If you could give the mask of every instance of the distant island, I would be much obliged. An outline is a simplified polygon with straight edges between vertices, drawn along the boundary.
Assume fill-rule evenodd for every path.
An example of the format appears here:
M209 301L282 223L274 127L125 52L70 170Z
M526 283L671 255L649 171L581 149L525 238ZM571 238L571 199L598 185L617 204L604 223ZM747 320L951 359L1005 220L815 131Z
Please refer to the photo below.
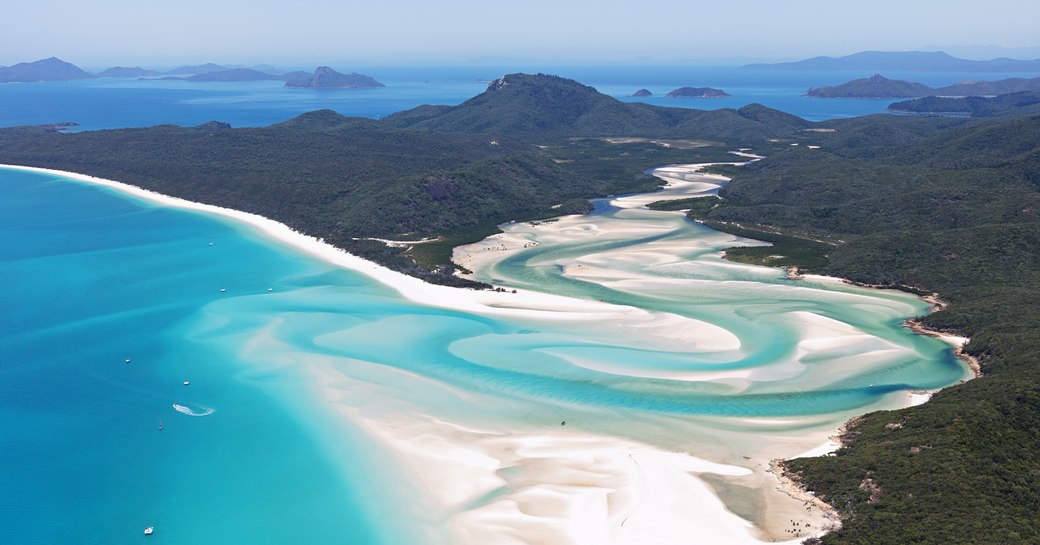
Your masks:
M707 87L682 87L672 91L665 95L668 98L723 98L732 96L723 90Z
M36 61L21 63L8 67L0 67L0 82L25 82L66 81L99 77L104 78L130 78L164 80L184 80L196 82L222 82L271 80L290 81L308 80L312 77L311 73L302 71L282 72L270 65L256 65L252 67L230 66L211 63L196 65L184 65L165 72L136 66L132 67L117 66L92 74L72 64L55 57Z
M965 72L1040 72L1040 59L1032 60L1021 60L1002 58L981 61L961 59L940 51L932 52L889 52L867 51L841 57L822 56L794 62L747 64L741 69L756 70L823 71L858 70L869 71Z
M995 81L980 81L970 80L937 89L934 94L941 96L993 96L1011 93L1040 90L1040 77L1035 78L1012 78Z
M990 97L973 96L963 97L944 97L932 96L894 103L887 108L891 113L933 116L949 116L990 117L1006 115L1033 115L1040 114L1040 91L1025 91Z
M373 88L386 87L382 83L369 76L357 73L343 74L327 66L319 66L309 79L291 80L286 83L285 87L296 88L329 88L352 89Z
M201 65L183 65L166 72L167 75L191 75L204 73L217 72L230 69L234 67L220 65L213 63L206 63Z
M939 88L933 88L921 83L887 79L878 73L868 78L858 79L835 86L808 89L807 96L822 98L906 98L931 96L954 97L977 96L993 96L1011 93L1040 90L1040 77L1031 79L1015 78L993 81L984 81L970 80Z
M868 78L854 80L835 86L811 88L807 91L806 96L821 98L901 98L927 96L934 93L933 89L923 84L899 80L893 80L886 78L878 73Z
M200 82L212 82L251 81L274 80L280 80L278 76L250 69L242 68L237 69L223 70L192 75L186 78L187 81Z
M26 63L19 63L9 67L0 68L0 82L31 82L54 81L64 81L94 78L95 76L74 65L61 60L55 57Z
M631 95L633 97L648 97L653 95L653 93L647 89L643 88L643 89L638 90Z
M160 71L146 69L139 67L112 67L96 74L99 77L105 78L104 77L127 78L138 77L155 76L160 74Z

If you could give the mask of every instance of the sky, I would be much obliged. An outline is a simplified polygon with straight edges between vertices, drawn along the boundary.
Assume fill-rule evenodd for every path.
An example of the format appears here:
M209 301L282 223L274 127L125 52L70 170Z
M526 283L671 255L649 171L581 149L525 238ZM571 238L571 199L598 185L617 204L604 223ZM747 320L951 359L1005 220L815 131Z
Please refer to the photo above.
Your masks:
M716 59L775 60L846 54L864 50L919 50L945 46L990 46L986 54L1006 52L1019 58L1040 56L1040 0L1031 0L875 0L513 0L281 0L15 0L2 7L3 30L0 34L0 66L53 56L87 67L122 65L164 66L189 62L311 64L346 61L357 64L449 63L500 57L555 62L667 62ZM959 53L971 55L971 47Z

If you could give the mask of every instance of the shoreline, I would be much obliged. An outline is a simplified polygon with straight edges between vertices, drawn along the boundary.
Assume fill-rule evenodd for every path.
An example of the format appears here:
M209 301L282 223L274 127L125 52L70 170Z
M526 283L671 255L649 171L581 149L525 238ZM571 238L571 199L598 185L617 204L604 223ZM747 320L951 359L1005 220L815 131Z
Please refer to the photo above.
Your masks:
M692 532L711 540L748 545L768 544L773 535L727 509L713 488L697 477L696 473L739 474L747 468L717 463L621 437L568 429L568 439L550 439L559 433L545 430L507 432L463 428L423 413L398 415L421 423L404 427L382 418L365 418L363 401L343 402L343 392L337 387L345 378L339 375L318 380L315 385L347 420L362 424L373 439L398 451L423 492L436 491L442 483L447 491L458 490L459 482L494 483L476 495L466 495L463 503L439 505L452 520L446 528L464 536L480 535L488 539L482 543L515 543L500 531L504 523L524 528L547 544L631 543L653 534L655 543L682 545ZM210 214L239 222L276 242L328 263L363 274L397 291L404 299L420 304L490 316L553 321L577 321L636 329L663 338L687 338L693 333L711 345L713 332L690 330L694 320L638 308L522 290L516 293L468 290L430 284L379 266L263 216L168 196L125 183L68 171L2 164L0 168L58 176L72 182L102 187L149 203ZM471 503L501 487L500 469L513 467L545 476L546 482L521 482L516 494L492 505L493 509L476 512ZM537 510L546 501L564 510L565 515L516 511L519 506ZM625 518L617 519L613 497L628 497ZM453 442L460 434L476 434L478 440ZM574 487L575 475L592 480L585 485ZM415 448L416 434L425 448ZM589 451L589 441L600 446ZM794 545L799 541L782 541Z
M411 302L487 315L550 320L582 320L620 322L639 321L642 328L651 327L656 332L671 331L676 335L690 335L688 323L672 324L678 316L652 312L637 308L526 290L513 292L478 291L435 285L391 270L353 255L316 238L298 232L283 224L258 215L172 197L124 183L67 171L14 165L0 165L1 168L57 175L74 181L110 188L124 194L161 205L203 212L235 220L251 226L271 239L329 263L363 274L393 289ZM811 495L795 481L770 469L767 473L774 474L784 494L800 501L809 496L828 520L836 520L838 511ZM932 332L921 326L913 327L911 319L907 324L917 333L945 339L941 332ZM856 285L848 280L831 277L821 277ZM652 200L661 200L660 195L650 194ZM674 485L679 479L661 481ZM718 175L704 175L714 178L729 179ZM718 502L718 498L709 488L709 493ZM819 450L825 445L834 446L829 442L814 450ZM835 433L841 434L844 424ZM799 537L796 543L809 535Z
M955 331L946 331L928 328L922 324L919 318L904 319L904 326L911 329L914 333L938 339L952 346L954 355L963 361L972 373L974 379L983 377L981 363L978 358L966 352L963 348L970 342L970 338ZM949 303L941 299L939 294L935 292L924 295L919 295L922 290L908 286L871 284L859 282L844 278L802 273L798 267L787 267L787 278L793 280L811 279L824 281L829 280L836 280L846 284L872 289L895 290L917 295L925 302L931 305L928 314L944 310Z
M842 519L840 513L832 506L818 497L792 476L787 467L787 459L775 459L770 461L768 473L774 476L779 482L778 489L792 498L802 502L808 512L813 508L819 509L827 523L815 537L819 537L842 528ZM807 538L814 536L803 536Z
M414 303L489 315L566 321L598 319L603 320L628 320L662 322L662 316L634 307L568 297L526 290L506 291L464 289L428 283L420 279L397 272L333 246L321 239L304 234L284 224L259 215L228 208L177 198L121 182L68 171L19 165L0 164L0 168L59 176L73 181L107 188L155 204L210 214L238 221L255 229L270 239L333 265L366 275L377 282L393 289L406 299Z

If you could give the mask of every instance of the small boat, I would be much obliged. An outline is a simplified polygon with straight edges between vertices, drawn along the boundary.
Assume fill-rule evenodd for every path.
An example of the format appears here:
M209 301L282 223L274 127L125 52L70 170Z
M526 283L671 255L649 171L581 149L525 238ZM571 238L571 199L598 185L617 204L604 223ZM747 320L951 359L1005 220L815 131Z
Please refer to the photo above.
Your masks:
M184 382L183 380L183 385L187 385L186 386L190 384L190 381L185 380Z
M226 288L221 288L220 291L221 293L226 292Z
M160 421L158 428L160 431L163 430L164 427L162 421Z
M151 527L151 526L144 529L144 535L152 535L154 532L154 527Z

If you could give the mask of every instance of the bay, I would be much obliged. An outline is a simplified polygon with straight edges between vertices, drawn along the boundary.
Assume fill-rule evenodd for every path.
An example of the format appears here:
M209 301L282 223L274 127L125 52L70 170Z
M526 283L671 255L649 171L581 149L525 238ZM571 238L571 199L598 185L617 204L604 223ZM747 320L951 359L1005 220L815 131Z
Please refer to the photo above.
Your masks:
M173 209L47 174L0 170L0 304L9 311L0 316L0 441L1 487L5 516L0 531L15 543L120 542L154 524L163 542L454 543L494 526L501 509L533 490L556 489L556 469L532 483L519 477L537 467L568 467L587 442L603 445L596 456L638 456L644 465L674 451L738 479L729 493L723 487L698 499L706 535L741 527L732 511L757 524L769 524L793 499L750 500L768 478L760 463L779 452L791 456L817 443L846 418L871 409L903 405L909 390L938 388L966 377L964 368L940 341L911 334L900 322L928 307L910 295L823 282L793 283L775 269L739 266L719 260L718 251L735 240L672 215L601 202L593 216L559 219L559 225L514 224L506 233L536 244L489 271L506 285L550 291L613 305L575 320L544 312L471 312L409 300L371 277L346 270L265 237L253 227L202 213ZM666 282L650 287L561 275L570 266L596 266L639 276L644 268L631 255L674 255L653 274ZM579 532L550 517L525 520L527 531ZM617 236L586 240L566 235L567 221L581 232L615 232ZM633 515L631 526L663 527L645 510ZM596 470L621 480L631 468L613 462ZM644 235L631 240L618 223L635 226ZM552 454L528 452L533 444L553 445Z

